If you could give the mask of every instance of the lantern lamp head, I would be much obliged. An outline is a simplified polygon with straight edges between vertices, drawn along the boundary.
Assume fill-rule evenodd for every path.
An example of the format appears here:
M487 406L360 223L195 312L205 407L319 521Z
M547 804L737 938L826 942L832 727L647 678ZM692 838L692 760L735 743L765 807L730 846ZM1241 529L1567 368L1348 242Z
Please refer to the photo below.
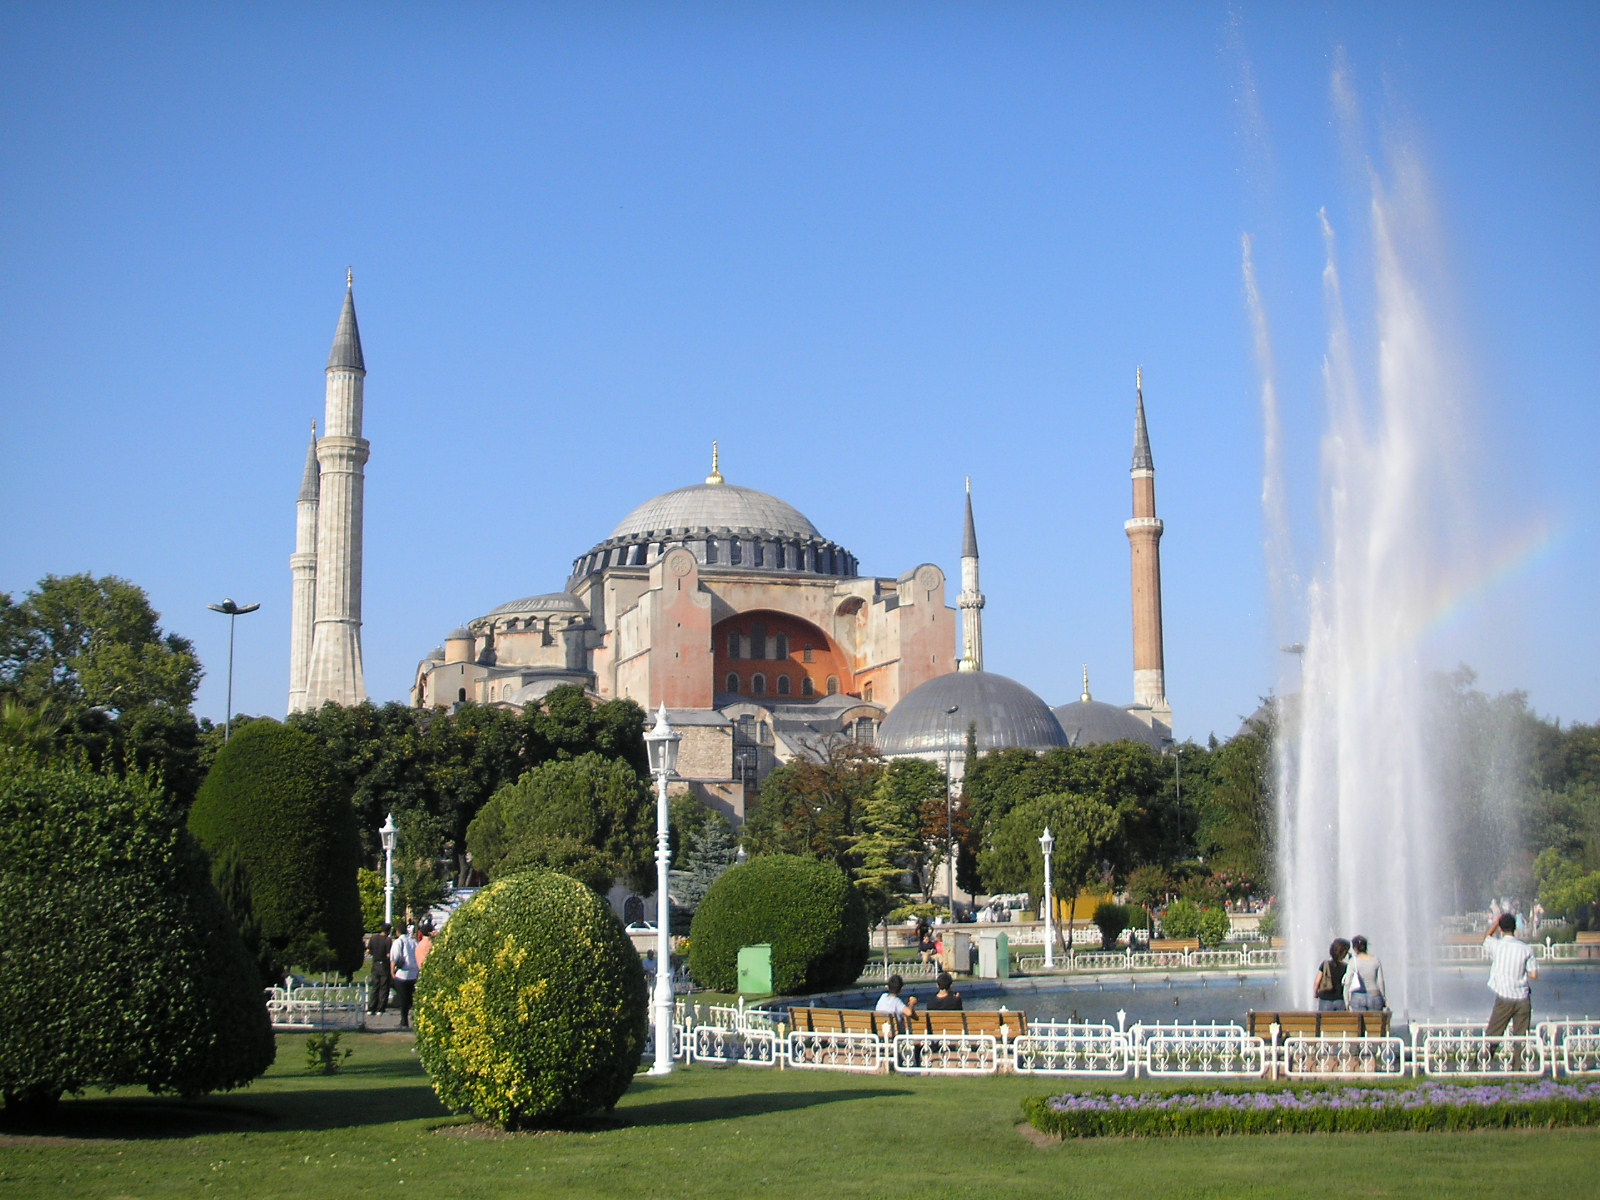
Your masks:
M394 821L392 811L386 817L384 825L380 827L379 832L382 846L386 853L393 853L396 844L397 828Z
M1052 854L1054 846L1054 839L1048 827L1047 826L1039 840L1042 852L1047 858Z
M664 703L659 707L654 727L644 734L651 774L655 776L670 776L675 773L681 736L671 728Z

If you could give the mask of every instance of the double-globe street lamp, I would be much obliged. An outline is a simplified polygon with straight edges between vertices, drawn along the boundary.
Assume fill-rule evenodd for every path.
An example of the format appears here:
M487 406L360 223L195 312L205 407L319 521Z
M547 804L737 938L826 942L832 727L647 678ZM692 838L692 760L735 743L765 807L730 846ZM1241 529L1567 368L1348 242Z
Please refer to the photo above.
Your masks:
M393 856L396 845L397 829L391 811L386 817L385 823L379 828L379 834L385 857L385 921L392 929L393 921L393 897L394 885Z
M1043 857L1044 873L1044 911L1045 933L1044 966L1049 969L1054 968L1054 953L1053 912L1054 908L1052 862L1054 840L1048 825L1039 839Z
M237 616L257 611L260 607L259 603L240 606L231 598L227 598L220 604L209 604L208 609L230 616L230 636L228 666L227 701L224 730L224 742L228 742L231 730L233 670L234 659L235 625Z
M670 955L669 842L668 782L675 772L681 736L671 729L664 703L659 708L653 728L644 734L651 773L657 784L657 941L654 1004L654 1061L649 1073L656 1076L671 1073L673 1068L672 1027L674 1000Z

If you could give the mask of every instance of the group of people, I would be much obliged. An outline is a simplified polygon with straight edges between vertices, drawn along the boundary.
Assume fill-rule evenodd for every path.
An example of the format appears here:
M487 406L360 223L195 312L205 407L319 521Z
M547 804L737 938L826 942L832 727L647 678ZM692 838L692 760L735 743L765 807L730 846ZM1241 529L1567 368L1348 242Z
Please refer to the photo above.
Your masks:
M877 1001L875 1010L878 1014L891 1016L899 1020L915 1015L919 999L914 996L903 996L904 978L897 973L889 976L884 994ZM953 1011L964 1009L961 993L952 991L953 978L949 972L940 972L936 977L937 994L928 1000L926 1008L932 1011Z
M1491 964L1487 983L1495 998L1486 1029L1488 1037L1501 1036L1509 1027L1513 1035L1526 1035L1531 1023L1531 984L1538 976L1538 962L1534 949L1519 938L1519 919L1513 911L1494 913L1483 943L1484 956ZM1340 937L1331 944L1328 958L1321 963L1313 986L1318 1011L1382 1011L1387 1007L1382 963L1370 953L1368 940L1359 934L1348 941Z
M381 923L379 930L368 936L366 944L371 958L371 973L367 1012L371 1015L387 1012L392 998L399 1004L401 1028L409 1028L416 985L422 966L432 949L434 930L430 922L400 926L398 936L391 936L393 926L388 921Z
M1330 946L1329 955L1319 966L1314 986L1317 1011L1382 1011L1387 1007L1382 963L1370 953L1368 938L1359 934L1350 939L1336 938Z

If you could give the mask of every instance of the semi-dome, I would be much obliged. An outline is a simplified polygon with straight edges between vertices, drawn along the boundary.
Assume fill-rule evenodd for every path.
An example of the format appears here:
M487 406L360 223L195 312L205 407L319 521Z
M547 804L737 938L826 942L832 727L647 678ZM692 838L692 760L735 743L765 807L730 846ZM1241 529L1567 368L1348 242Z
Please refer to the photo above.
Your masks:
M1160 731L1144 723L1125 709L1092 699L1082 699L1052 709L1071 746L1088 746L1123 741L1140 742L1158 751L1162 750L1165 739Z
M639 505L617 525L610 536L574 561L567 589L576 590L583 579L597 572L616 567L648 567L675 546L687 547L705 569L810 574L853 578L859 571L855 556L822 536L811 522L792 505L763 491L726 483L713 457L712 473L705 482L672 490Z
M579 598L567 592L560 592L532 596L508 602L493 609L485 617L530 613L562 613L587 614L587 608Z
M879 747L884 756L963 753L969 727L975 726L977 752L1016 748L1040 751L1067 746L1067 738L1046 703L1028 688L1008 677L986 671L960 671L934 678L914 689L894 707L879 729Z

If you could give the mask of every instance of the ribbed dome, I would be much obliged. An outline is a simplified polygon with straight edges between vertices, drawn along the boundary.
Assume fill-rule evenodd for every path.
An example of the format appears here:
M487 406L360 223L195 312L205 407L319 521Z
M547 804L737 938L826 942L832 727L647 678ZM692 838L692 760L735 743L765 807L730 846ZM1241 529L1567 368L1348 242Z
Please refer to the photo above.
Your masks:
M579 598L568 592L536 595L505 603L492 610L486 617L520 613L564 613L587 614L587 608Z
M778 498L756 490L724 483L695 485L678 489L656 497L637 508L621 521L611 535L611 539L624 539L671 530L724 529L733 531L746 530L757 536L814 539L821 536L808 519L792 506Z
M897 704L879 728L879 748L885 756L933 753L963 753L969 726L976 725L976 746L979 753L1006 748L1045 750L1068 745L1060 725L1045 702L1025 686L1005 676L985 671L962 671L934 678L918 687Z
M1091 699L1081 700L1052 709L1071 746L1089 746L1121 741L1138 741L1160 751L1163 747L1163 735L1122 708Z

